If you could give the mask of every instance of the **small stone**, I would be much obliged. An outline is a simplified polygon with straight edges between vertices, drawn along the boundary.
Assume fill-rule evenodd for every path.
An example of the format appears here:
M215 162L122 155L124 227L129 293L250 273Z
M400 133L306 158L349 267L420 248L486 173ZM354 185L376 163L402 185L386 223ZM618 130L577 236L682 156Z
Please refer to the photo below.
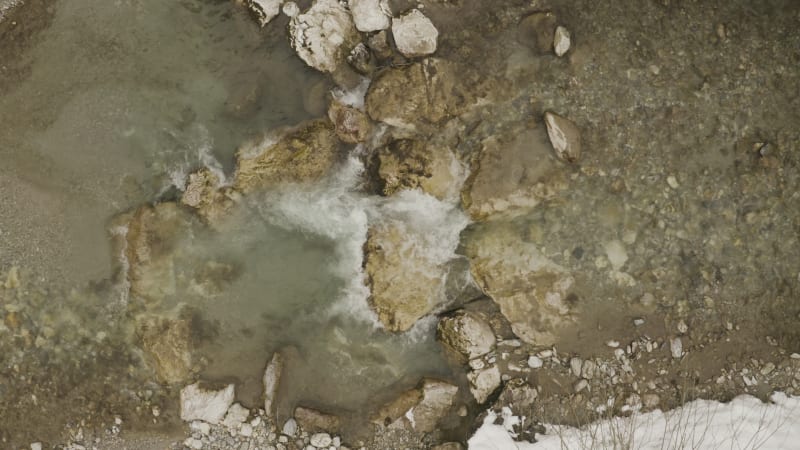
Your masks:
M614 340L610 340L606 342L606 345L611 348L618 348L620 344L618 341Z
M641 306L650 307L654 305L656 300L654 295L652 293L646 292L648 293L643 294L641 298L640 299L640 303L643 305Z
M582 377L588 380L593 379L595 372L597 366L595 362L591 360L587 360L583 362L581 374Z
M234 429L238 427L246 420L250 413L248 409L243 407L239 403L235 403L229 408L227 413L225 417L222 422L223 425L228 428Z
M428 55L433 53L437 50L438 31L430 20L422 12L417 9L413 9L408 13L398 18L393 19L391 27L397 49L405 56L410 58Z
M264 409L268 416L275 414L274 407L282 371L284 365L282 356L279 352L275 352L272 357L265 370L263 377L263 383L265 396Z
M776 367L774 363L769 362L760 371L762 375L767 375L774 371L775 367Z
M637 318L633 320L633 322L634 326L638 327L644 325L645 321L645 320L641 318Z
M296 419L290 418L284 424L282 429L282 433L287 436L293 437L295 434L297 430L297 424L295 420Z
M800 354L798 353L792 353L790 356L791 359L800 360Z
M681 358L683 355L683 348L681 338L678 337L670 339L670 350L673 358Z
M310 441L311 445L318 448L323 448L328 446L332 444L332 439L330 435L326 433L318 433L311 436Z
M581 377L582 369L583 365L583 361L582 359L577 357L574 357L570 359L570 366L573 374L577 377Z
M671 175L667 177L667 184L673 189L677 189L679 188L679 184L676 177L673 175Z
M558 26L555 31L554 36L554 48L555 54L559 57L563 56L569 50L571 43L571 37L569 32L566 28L562 26Z
M42 443L38 442L36 442L30 444L30 449L33 450L42 450Z
M300 14L300 9L296 2L289 1L283 4L282 10L283 14L288 17L293 18Z
M577 382L573 386L575 393L579 393L585 389L589 386L589 382L584 379L582 379Z
M535 368L533 369L541 368L543 365L543 360L537 356L530 356L528 359L527 363L530 368Z
M688 325L686 324L684 320L680 320L677 326L679 333L683 334L687 333L688 329Z
M576 125L571 121L565 118L551 112L546 112L544 117L548 136L557 157L563 161L570 163L577 162L581 154L581 147L580 132Z

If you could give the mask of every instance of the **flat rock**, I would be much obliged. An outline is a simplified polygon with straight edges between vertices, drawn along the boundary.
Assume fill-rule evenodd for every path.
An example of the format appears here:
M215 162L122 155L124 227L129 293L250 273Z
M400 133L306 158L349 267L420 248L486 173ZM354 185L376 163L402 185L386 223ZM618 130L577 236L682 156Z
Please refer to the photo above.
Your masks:
M480 152L472 164L471 173L462 190L462 205L474 220L484 220L494 217L511 217L526 213L544 201L555 198L566 186L566 180L563 172L550 157L550 148L544 128L540 126L532 128L525 128L484 139Z
M436 51L438 38L438 31L430 20L419 9L414 9L404 15L393 19L391 27L394 40L398 50L405 56L410 58L429 55Z
M487 320L476 312L460 310L451 315L441 318L437 328L437 336L444 345L457 353L467 361L484 355L494 349L496 340L495 335Z
M510 323L515 334L525 342L537 345L550 345L554 343L554 332L557 328L571 323L572 317L567 298L575 280L565 269L549 260L534 244L524 241L509 224L491 224L468 234L465 238L466 255L469 259L473 277L483 291L499 305L501 312Z
M465 169L448 147L420 140L401 139L393 141L380 149L375 153L375 164L377 168L377 173L382 185L381 190L384 195L391 195L402 189L419 189L441 200L453 198L457 196L463 182Z
M220 390L209 390L200 387L199 382L183 388L180 393L181 414L181 419L188 422L190 421L199 420L213 424L219 423L223 418L233 402L235 390L233 383Z
M349 12L338 0L315 0L311 7L305 12L290 19L289 26L290 44L301 59L309 66L323 72L334 72L352 48L359 41L359 36Z
M581 146L580 131L573 122L552 112L546 112L544 117L547 128L548 136L557 157L563 161L571 163L577 162L581 155Z
M335 433L339 431L341 425L338 417L334 415L324 413L314 409L302 407L296 407L294 413L294 418L296 422L304 431L312 433L315 432L326 432Z
M407 66L387 68L377 74L370 86L366 98L366 111L372 119L399 128L411 131L429 128L463 112L475 96L454 76L458 68L450 63L433 57Z
M353 17L354 23L357 30L363 32L373 32L387 29L391 24L391 11L389 7L388 0L348 0L348 5Z
M343 156L341 147L337 138L334 125L328 120L312 120L301 125L244 145L237 152L237 167L234 177L233 187L244 193L285 183L298 183L315 181L328 174L330 170Z

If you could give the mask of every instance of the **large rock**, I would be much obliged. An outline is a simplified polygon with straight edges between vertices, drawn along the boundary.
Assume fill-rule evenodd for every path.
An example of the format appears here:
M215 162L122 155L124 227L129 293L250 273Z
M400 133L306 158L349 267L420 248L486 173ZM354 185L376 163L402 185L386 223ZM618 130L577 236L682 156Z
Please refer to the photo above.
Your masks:
M331 104L328 110L328 117L334 125L336 134L342 142L352 144L364 142L368 137L372 128L372 125L366 113L352 106L346 105L334 99Z
M475 312L461 310L450 316L443 317L438 323L437 336L442 343L465 359L470 360L488 354L495 346L495 335L489 323L479 314Z
M331 414L327 414L314 409L302 407L295 407L294 418L296 422L304 431L312 433L315 432L326 432L335 433L339 432L341 424L339 417Z
M199 420L213 424L219 423L223 418L234 400L235 389L233 383L220 390L211 390L202 388L198 382L182 389L180 393L181 415L181 419L185 421L190 421Z
M158 378L162 383L173 384L187 381L192 376L192 354L193 346L191 317L180 317L175 319L159 316L150 315L142 317L137 320L137 333L142 349L156 372Z
M551 112L546 112L544 117L547 128L548 136L551 143L558 158L566 162L573 163L579 159L581 154L581 145L580 132L576 125L570 120Z
M365 247L365 267L371 291L369 303L387 329L395 332L408 330L422 317L431 312L443 295L445 269L420 256L421 250L410 244L406 230L401 224L391 224L374 227L370 230Z
M401 189L419 189L442 200L455 197L460 189L465 170L452 152L446 147L419 140L400 139L392 142L378 150L375 155L378 176L382 184L381 188L383 195L390 195Z
M327 120L314 120L303 124L277 137L271 136L260 141L244 145L237 153L237 166L233 186L244 193L289 182L307 182L316 180L327 174L333 165L342 159L342 153L333 124Z
M412 131L440 124L446 120L463 112L473 96L454 75L458 69L451 63L437 59L427 59L407 66L388 68L378 74L371 84L366 97L366 110L372 119L400 128Z
M493 392L497 390L501 384L501 376L499 368L495 365L491 365L480 369L474 370L467 375L470 387L470 391L478 404L482 404L486 402Z
M292 18L289 23L290 44L301 59L311 67L323 72L334 72L360 38L354 25L349 11L337 0L315 0L311 7L305 12Z
M352 14L355 26L360 32L373 32L388 29L391 23L391 11L388 4L388 0L349 0L348 5Z
M530 417L532 407L538 396L538 391L525 380L520 378L515 378L507 382L504 386L502 391L495 404L495 409L499 410L505 407L511 408L512 412L517 415Z
M188 175L187 181L184 192L181 198L181 203L196 210L197 214L209 225L216 226L225 218L229 216L234 207L240 199L240 194L232 188L221 186L221 181L215 173L206 167Z
M423 433L431 432L437 429L438 422L442 419L452 406L459 387L445 382L433 379L424 379L417 388L404 392L393 401L381 408L373 419L374 423L398 429L405 429Z
M553 198L566 187L566 180L563 172L552 158L547 135L543 127L532 127L486 138L483 142L482 148L472 167L472 171L464 186L462 193L462 205L474 220L484 220L492 216L512 216L524 213L542 202Z
M466 239L465 246L473 277L483 291L499 305L502 314L508 319L515 334L528 343L539 345L550 345L554 343L554 330L571 322L571 310L567 299L574 280L567 271L544 256L534 244L523 241L513 227L500 224L491 224L470 233Z
M112 230L117 229L114 233L118 238L117 246L124 257L125 263L122 267L132 296L151 302L159 302L168 296L176 293L175 255L185 240L190 237L193 223L191 215L172 202L164 202L153 206L145 205L132 212L115 218Z
M392 19L392 32L397 49L405 56L410 58L428 55L436 52L438 37L438 31L430 20L418 9L414 9L399 18Z
M276 413L276 404L277 396L280 380L284 365L283 357L279 352L273 353L273 355L265 370L263 378L264 392L265 396L264 409L267 415L273 417Z

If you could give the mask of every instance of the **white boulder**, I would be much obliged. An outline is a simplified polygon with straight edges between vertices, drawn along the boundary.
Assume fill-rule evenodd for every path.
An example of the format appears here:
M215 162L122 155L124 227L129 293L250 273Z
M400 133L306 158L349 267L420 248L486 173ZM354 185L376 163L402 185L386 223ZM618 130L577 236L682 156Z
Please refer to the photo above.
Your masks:
M214 424L219 423L223 418L234 400L235 386L231 384L220 390L207 390L200 387L198 382L182 389L180 393L181 415L181 419L188 422L196 420L199 420Z
M292 18L289 23L290 44L301 59L311 67L323 72L333 72L355 44L358 39L358 33L355 28L350 14L346 8L336 0L316 0L307 11Z
M398 18L393 19L391 28L397 48L405 57L417 57L431 54L436 51L438 38L438 31L430 20L421 12L417 9L413 9L412 11Z
M247 0L246 2L248 7L255 13L258 18L260 25L263 27L273 19L280 13L281 7L283 0Z
M348 5L352 14L356 29L362 32L373 32L388 29L391 23L391 12L388 4L388 0L349 0Z

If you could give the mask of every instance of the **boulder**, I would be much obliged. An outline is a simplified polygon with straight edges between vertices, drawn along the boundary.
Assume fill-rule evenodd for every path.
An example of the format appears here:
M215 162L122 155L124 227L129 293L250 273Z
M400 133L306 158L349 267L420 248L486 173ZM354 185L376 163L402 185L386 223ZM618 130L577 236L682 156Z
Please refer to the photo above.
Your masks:
M410 58L423 56L432 54L436 51L438 38L438 31L430 20L419 9L414 9L404 15L393 19L391 27L394 40L398 50L405 56Z
M423 257L414 244L410 242L405 228L399 222L371 227L365 247L365 268L371 291L369 302L381 322L388 330L396 332L408 330L422 317L430 313L443 296L445 268L438 265Z
M334 72L352 48L359 41L359 36L349 12L338 0L315 0L312 5L307 11L292 18L289 23L290 44L301 59L309 66L323 72Z
M274 136L269 136L259 141L246 144L237 151L237 166L233 184L234 188L244 193L273 186L282 183L315 181L327 174L333 165L343 157L333 124L327 120L313 120Z
M414 389L402 393L398 398L381 408L373 418L374 423L397 429L403 429L426 433L436 430L438 422L442 419L452 406L459 387L445 382L433 379L423 379L420 385Z
M551 150L544 127L537 127L520 129L489 137L483 140L481 150L473 162L470 177L466 180L462 194L462 205L474 220L484 220L494 217L511 217L525 213L542 202L553 198L566 187L566 177L550 155Z
M483 291L499 305L501 313L508 319L515 334L526 342L536 345L550 345L554 343L554 332L557 328L570 323L572 319L570 305L567 299L575 280L567 271L544 256L534 244L523 241L517 232L510 226L502 224L491 224L474 231L465 238L465 248L473 277Z
M189 175L180 203L194 209L204 222L214 227L218 226L224 218L228 217L234 207L240 200L240 194L235 190L228 187L221 187L219 178L214 172L207 168L203 168Z
M211 424L217 424L222 420L234 400L235 389L233 383L220 390L211 390L202 388L198 382L183 388L180 393L181 414L181 419L188 422L196 420L207 422Z
M137 336L140 342L141 347L155 371L160 382L169 384L182 383L189 379L192 374L192 352L193 348L191 318L185 317L174 319L152 315L148 315L138 318L136 326Z
M328 112L328 117L334 125L336 134L342 142L350 144L357 144L365 141L369 135L372 127L371 123L366 113L354 107L346 105L334 99L331 103Z
M392 142L378 150L375 154L375 164L381 185L381 190L384 195L390 195L401 189L413 189L417 188L441 200L449 199L456 196L461 187L465 170L454 154L446 147L419 140L401 139Z
M454 75L457 69L453 64L442 60L430 58L407 66L387 68L377 74L370 86L366 98L366 111L372 119L399 128L411 131L429 128L459 114L464 111L473 94L469 93L465 87Z
M294 418L297 424L305 431L310 433L319 432L326 432L335 433L339 432L340 426L340 420L337 416L320 412L314 409L302 407L296 407L294 413Z
M490 325L480 314L470 311L459 310L452 315L441 318L437 328L437 337L444 345L454 351L467 361L487 354L495 347L495 335Z
M482 404L486 402L491 394L501 385L501 375L499 369L496 365L491 365L480 369L474 370L467 374L470 387L470 391L478 404Z
M363 32L373 32L388 29L391 23L391 11L388 4L388 0L348 0L348 5L353 17L354 24L357 30Z
M256 16L262 28L280 13L281 7L283 0L245 0L246 4L249 8Z
M267 366L263 377L264 393L265 397L264 410L268 416L274 416L276 413L275 409L277 394L284 363L282 355L278 352L275 352Z
M581 148L580 131L574 123L567 119L551 112L546 112L544 117L547 129L548 136L557 157L563 161L573 163L579 159L581 154Z

